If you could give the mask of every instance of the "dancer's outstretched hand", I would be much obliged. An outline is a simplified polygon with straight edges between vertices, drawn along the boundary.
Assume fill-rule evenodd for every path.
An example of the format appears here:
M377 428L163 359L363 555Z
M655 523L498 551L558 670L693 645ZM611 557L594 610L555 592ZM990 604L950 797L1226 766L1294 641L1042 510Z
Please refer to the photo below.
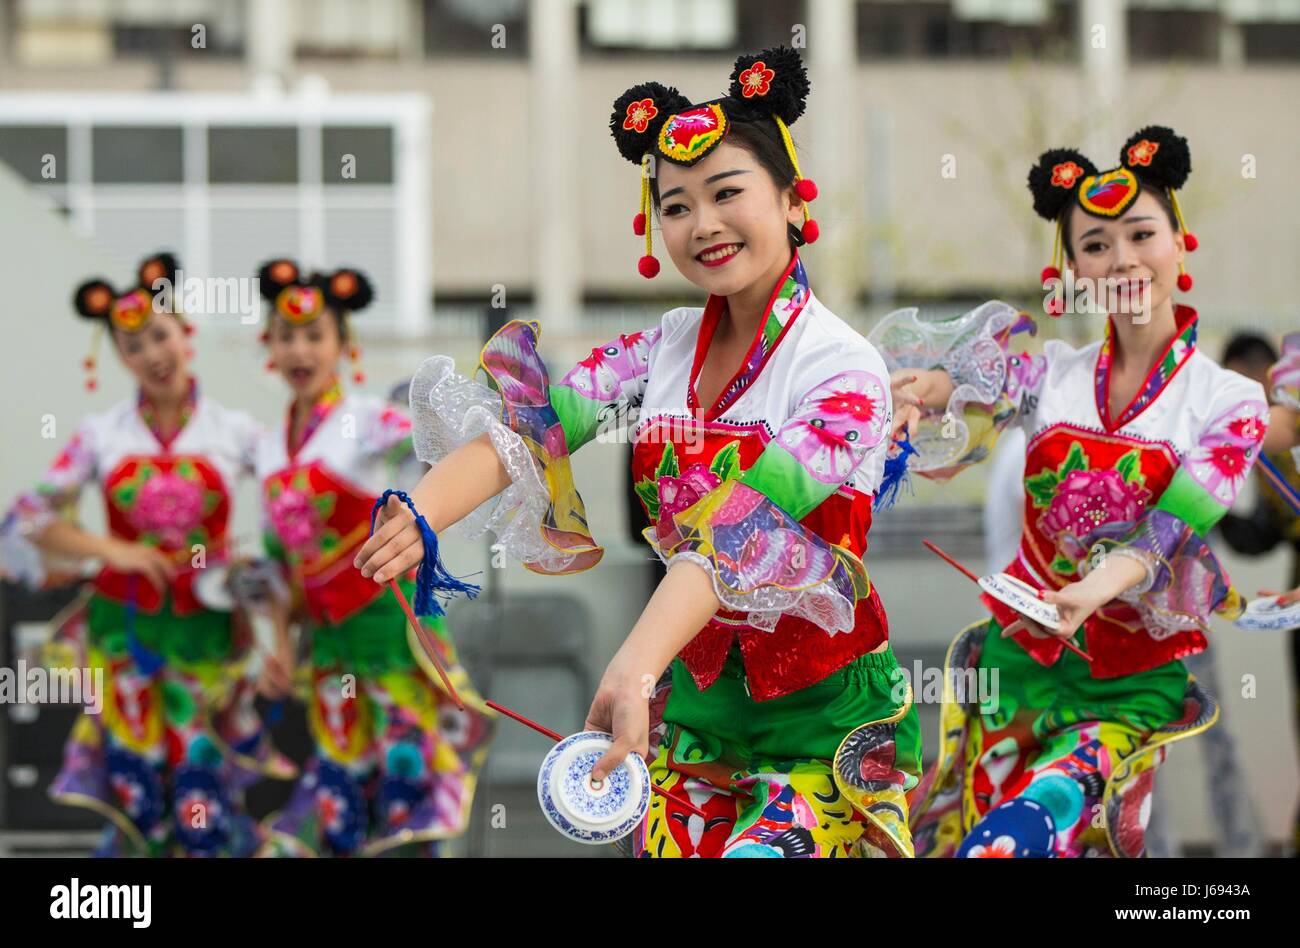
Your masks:
M1057 637L1066 640L1071 639L1087 618L1112 597L1101 599L1095 585L1082 581L1067 585L1058 591L1044 590L1040 592L1040 599L1057 606L1061 626L1056 629L1045 628L1027 617L1022 617L1002 630L1002 637L1008 637L1022 630L1037 638Z
M414 516L397 496L390 496L376 517L374 532L362 547L354 559L354 564L365 577L374 579L376 583L383 584L406 573L421 562L424 552L422 535Z

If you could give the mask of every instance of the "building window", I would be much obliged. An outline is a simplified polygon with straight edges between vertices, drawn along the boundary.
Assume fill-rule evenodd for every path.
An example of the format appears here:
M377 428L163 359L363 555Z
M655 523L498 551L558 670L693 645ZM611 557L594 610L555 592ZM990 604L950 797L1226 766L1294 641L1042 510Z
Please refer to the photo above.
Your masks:
M98 184L179 184L183 181L182 130L176 126L115 126L97 126L92 129L92 180Z
M425 56L440 58L447 55L492 55L526 59L528 51L528 0L423 0L423 35ZM494 46L494 38L501 37Z

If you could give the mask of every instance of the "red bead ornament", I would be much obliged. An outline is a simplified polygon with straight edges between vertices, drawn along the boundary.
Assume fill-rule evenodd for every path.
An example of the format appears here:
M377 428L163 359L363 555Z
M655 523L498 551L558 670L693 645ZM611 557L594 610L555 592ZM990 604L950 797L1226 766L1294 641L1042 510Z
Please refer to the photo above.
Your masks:
M360 385L364 384L366 380L366 376L362 371L357 371L352 374L352 379L355 384Z
M1061 278L1061 273L1059 269L1054 266L1048 266L1043 269L1040 275L1040 283L1046 284L1050 280Z
M272 372L276 370L276 364L273 359L269 360L265 363L265 371Z
M635 236L644 236L646 229L646 214L638 212L634 217L632 226Z
M91 392L95 391L97 388L97 382L94 378L90 378L85 381L85 387L86 391Z
M814 181L808 178L802 178L794 184L796 193L803 201L808 202L817 198L818 194L818 189Z
M1199 242L1195 235L1189 232L1184 234L1185 249L1189 252L1195 251L1199 247Z
M191 337L195 335L197 330L192 324L186 323L184 325L184 333L187 337Z
M644 255L639 259L637 267L640 274L647 279L653 278L659 273L660 267L659 261L653 255Z
M269 330L263 330L259 335L259 339L260 343L266 345L269 341Z
M1179 275L1177 279L1177 286L1180 291L1186 292L1191 290L1194 282L1192 276L1188 273L1184 272Z
M810 219L802 225L801 233L805 242L810 244L816 241L820 234L819 226L814 219Z
M83 367L86 371L90 371L94 369L96 364L94 357L86 357L83 361Z

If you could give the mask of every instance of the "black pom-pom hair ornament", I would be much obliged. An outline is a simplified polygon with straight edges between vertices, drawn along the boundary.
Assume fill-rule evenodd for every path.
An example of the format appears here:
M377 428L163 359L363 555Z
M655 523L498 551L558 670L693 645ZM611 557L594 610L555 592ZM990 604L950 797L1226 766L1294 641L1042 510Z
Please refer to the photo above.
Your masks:
M1147 126L1134 133L1121 148L1119 166L1101 173L1082 153L1072 149L1052 149L1043 153L1028 174L1028 184L1035 213L1057 224L1051 262L1041 273L1041 283L1060 278L1067 255L1063 240L1063 226L1066 215L1075 203L1092 216L1110 219L1119 218L1146 187L1166 196L1188 252L1195 251L1200 243L1187 227L1175 192L1185 184L1191 170L1190 150L1186 139L1165 126ZM1185 293L1193 287L1193 278L1180 262L1177 285ZM1047 312L1058 317L1063 311L1063 300L1057 297L1049 302Z
M609 126L620 155L641 168L640 202L633 220L633 233L645 237L645 254L638 260L638 271L646 278L654 278L661 268L654 255L650 222L652 207L651 183L652 162L661 158L687 167L696 164L726 137L734 121L774 121L794 171L796 192L803 202L804 225L798 232L801 243L813 243L820 232L806 205L818 196L815 183L801 174L788 127L803 114L810 86L801 58L796 50L781 46L738 57L733 68L727 95L695 106L676 89L653 81L633 86L615 100Z
M357 385L365 382L365 374L360 370L361 347L350 340L347 317L368 306L374 298L373 288L365 274L354 268L344 267L330 273L314 272L308 277L292 259L278 258L267 262L258 269L259 292L271 305L272 312L293 325L304 325L313 321L328 310L335 314L341 337L348 346L348 357L354 364L352 379ZM269 372L276 368L273 360L268 360L266 367ZM262 342L269 342L269 330L262 333Z
M106 331L114 329L130 333L142 330L154 312L169 312L179 320L186 335L193 335L195 329L185 321L179 307L181 293L175 284L179 267L176 256L169 252L158 252L143 259L139 265L134 284L120 292L101 276L82 283L74 292L73 305L80 316L94 323L89 351L83 361L83 368L86 373L84 385L87 391L97 390L98 352L101 340ZM171 287L170 293L162 293L156 283L164 279ZM160 305L163 300L171 301L167 308Z

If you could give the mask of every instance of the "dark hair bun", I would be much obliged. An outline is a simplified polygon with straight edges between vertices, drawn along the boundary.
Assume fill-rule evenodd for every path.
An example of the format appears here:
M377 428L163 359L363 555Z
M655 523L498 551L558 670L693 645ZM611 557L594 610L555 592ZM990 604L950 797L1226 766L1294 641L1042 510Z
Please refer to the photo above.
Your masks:
M1097 173L1096 166L1078 151L1073 149L1052 149L1043 153L1028 175L1028 185L1033 198L1033 206L1036 213L1050 221L1057 220L1075 194L1079 183L1083 178Z
M174 286L178 268L177 258L171 252L160 252L144 259L140 264L138 270L138 281L141 288L152 291L157 280L164 279Z
M804 112L811 86L802 59L796 50L783 46L775 46L756 53L744 54L737 58L730 78L729 97L754 112L755 116L775 114L787 125L793 124Z
M83 318L94 320L107 320L117 295L111 286L105 280L96 278L88 281L78 287L74 295L74 307Z
M312 282L321 289L329 306L339 313L345 311L354 313L366 307L373 300L373 288L367 277L358 270L344 267L331 274L315 274Z
M620 154L632 163L640 165L644 154L653 150L654 143L664 122L673 114L688 109L692 103L675 88L665 86L657 82L647 82L632 87L615 100L609 125Z
M1122 165L1132 171L1145 183L1176 190L1182 187L1191 171L1190 151L1186 138L1178 135L1170 128L1162 126L1147 126L1130 137L1121 150L1120 159Z
M284 288L299 283L301 279L301 271L295 262L286 258L277 258L262 265L258 271L259 287L262 297L270 301L274 302Z

